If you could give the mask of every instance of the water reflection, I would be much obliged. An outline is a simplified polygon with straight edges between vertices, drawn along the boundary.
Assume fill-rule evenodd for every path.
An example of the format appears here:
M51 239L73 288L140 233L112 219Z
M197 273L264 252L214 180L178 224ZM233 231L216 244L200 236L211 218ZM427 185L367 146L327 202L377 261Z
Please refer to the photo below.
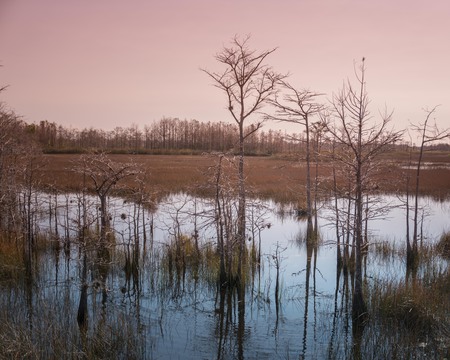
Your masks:
M224 287L217 283L218 264L214 262L216 231L210 227L209 201L183 195L175 196L159 204L156 212L116 198L109 198L110 226L110 245L97 241L96 233L98 204L92 197L57 195L51 212L42 211L39 226L57 239L54 246L40 253L31 275L24 280L21 291L0 287L0 306L14 310L13 317L17 323L26 323L29 330L46 350L42 355L51 357L52 345L46 337L38 335L47 327L56 334L63 326L74 345L73 351L95 356L97 351L106 357L109 350L122 349L124 357L146 358L214 358L218 359L327 358L362 358L363 324L351 324L352 271L347 263L338 259L352 256L349 244L343 238L337 251L335 230L324 207L318 221L319 235L314 237L308 232L306 222L297 220L295 213L286 208L282 211L272 202L265 203L263 212L253 212L254 219L259 217L249 239L257 261L246 272L248 281L240 286ZM388 215L388 220L375 220L370 229L371 242L390 241L393 246L401 246L403 213L394 207ZM364 273L366 280L375 275L379 278L404 277L404 262L370 254L366 256ZM427 241L432 241L448 228L448 207L423 198L434 209L424 226ZM175 234L180 243L172 243ZM385 198L386 203L396 199ZM173 245L174 252L167 251Z

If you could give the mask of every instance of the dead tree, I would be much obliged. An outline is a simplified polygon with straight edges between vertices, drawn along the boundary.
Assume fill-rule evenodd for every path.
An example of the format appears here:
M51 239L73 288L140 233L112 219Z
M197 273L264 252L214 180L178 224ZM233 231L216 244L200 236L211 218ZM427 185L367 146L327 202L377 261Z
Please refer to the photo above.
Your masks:
M408 269L414 269L418 262L418 216L419 208L418 204L420 176L424 150L425 146L430 143L450 137L450 129L440 130L436 124L430 126L429 122L431 117L435 112L438 106L436 106L431 109L425 109L426 115L425 120L423 123L416 125L411 125L413 131L420 135L419 155L415 175L414 203L413 214L413 232L412 245L409 236L409 219L407 225L407 236L406 240L407 246L407 265ZM407 206L409 207L409 201L407 201ZM409 208L408 209L407 208L409 214Z
M100 245L104 246L106 243L107 233L109 226L109 216L107 210L107 200L117 183L125 178L135 175L137 172L136 164L132 163L121 163L115 162L103 152L96 154L81 155L78 163L74 166L74 170L90 180L93 186L93 190L98 197L100 202Z
M319 114L324 109L324 105L320 104L316 100L321 94L305 90L298 90L286 81L281 80L280 83L283 89L287 91L282 98L276 97L268 102L276 108L275 114L266 116L267 119L292 123L298 124L305 127L306 141L305 147L306 149L306 199L307 225L308 234L312 234L313 225L312 220L313 209L312 202L311 163L312 150L311 141L311 128L312 130L311 118Z
M323 142L324 134L326 133L323 122L319 121L312 124L312 133L314 161L315 170L314 179L314 196L313 201L314 223L314 239L317 240L318 234L318 212L317 205L318 207L319 179L319 164L322 142Z
M115 162L104 153L97 153L93 154L81 155L79 159L73 167L73 171L77 172L83 176L83 194L89 190L93 191L98 196L100 203L100 228L99 241L97 245L98 265L100 276L100 283L103 284L103 301L106 301L106 288L104 284L108 267L108 263L109 253L107 247L107 241L110 223L107 208L107 201L118 182L137 173L136 167L134 163L121 163ZM77 317L77 321L81 328L86 328L87 320L87 291L88 287L87 278L87 251L84 236L84 232L86 224L85 219L81 223L83 236L81 240L82 256L83 262L81 276L81 291ZM86 210L85 201L83 201L83 213L80 218L86 218ZM91 180L92 188L88 190L87 180Z
M39 209L39 205L36 196L37 196L36 192L40 182L39 171L46 165L41 156L40 149L30 146L29 150L23 156L23 160L21 172L21 182L22 188L20 192L23 235L23 245L24 257L27 271L31 269L31 257L35 250L36 246L37 231L36 227L37 223L36 218Z
M352 231L355 245L355 282L352 306L353 319L357 320L364 316L367 310L363 295L362 280L362 248L364 241L363 235L364 219L364 203L366 196L373 188L372 177L377 171L381 162L377 159L379 155L400 139L402 132L387 129L393 113L382 113L380 124L374 123L368 107L369 101L366 89L365 74L365 62L363 58L359 71L355 71L357 82L357 88L348 81L338 93L334 95L331 104L332 108L331 121L327 121L324 125L326 129L332 136L338 147L335 152L335 157L349 173L351 181L349 193L354 205L353 213L354 218ZM346 214L347 217L353 214Z
M19 163L22 153L18 139L20 135L20 124L17 116L13 113L6 110L1 102L0 104L0 193L0 229L12 233L14 228L18 225L16 220L17 216L17 195L19 187L18 181Z
M215 59L226 68L221 72L213 72L201 69L214 80L214 85L226 94L227 108L235 122L238 129L239 138L238 145L239 160L238 173L238 236L240 244L238 271L240 277L242 265L242 257L245 244L246 195L244 167L245 140L262 127L263 120L255 122L250 126L246 126L250 116L258 112L276 92L276 86L279 81L285 78L285 76L274 72L265 62L268 56L274 52L276 48L259 52L249 49L248 44L250 37L246 36L243 40L236 36L232 39L230 47L226 47L216 55Z

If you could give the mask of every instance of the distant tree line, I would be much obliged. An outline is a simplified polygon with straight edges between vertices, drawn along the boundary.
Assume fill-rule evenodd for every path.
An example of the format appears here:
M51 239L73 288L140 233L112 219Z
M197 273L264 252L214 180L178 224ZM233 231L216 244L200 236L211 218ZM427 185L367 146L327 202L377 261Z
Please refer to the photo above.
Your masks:
M237 151L239 134L234 124L221 122L201 122L197 120L184 120L166 117L140 128L136 123L128 127L117 127L110 131L106 131L101 129L87 128L81 130L64 127L53 122L43 121L25 125L28 134L33 136L43 147L43 151L47 153L82 152L96 149L110 152L143 153L180 153L184 152L196 153L216 151L225 152L232 152ZM248 137L245 148L246 154L257 155L267 155L290 152L297 152L304 147L302 140L303 134L292 135L280 130L262 129Z
M42 147L44 153L79 153L91 150L100 150L115 153L137 153L146 154L182 153L223 152L236 152L238 145L238 133L235 124L220 122L201 122L197 120L181 120L177 118L164 118L146 125L141 129L138 125L134 124L129 127L115 127L111 132L91 127L80 130L75 128L68 128L46 120L35 123L28 124L15 117L15 125L26 138L32 139ZM295 134L280 130L261 129L250 135L246 142L245 151L247 155L268 155L284 153L296 153L306 151L306 132ZM437 143L428 145L427 150L450 151L450 143ZM406 142L400 142L395 146L400 150L408 151L410 144Z

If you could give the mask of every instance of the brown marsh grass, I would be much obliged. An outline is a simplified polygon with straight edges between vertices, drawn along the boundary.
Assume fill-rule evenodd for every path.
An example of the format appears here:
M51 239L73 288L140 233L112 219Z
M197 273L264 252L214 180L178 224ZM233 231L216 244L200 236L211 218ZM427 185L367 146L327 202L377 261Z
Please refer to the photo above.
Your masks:
M0 284L10 281L14 279L18 279L24 272L23 257L23 251L14 243L9 241L5 241L0 237Z
M396 341L398 347L414 344L420 347L428 347L438 351L439 356L448 356L450 349L450 327L448 310L450 306L449 296L450 274L446 271L434 276L431 282L422 280L412 280L408 282L403 281L398 283L391 281L374 286L370 291L372 321L378 323L382 330L378 334L384 334L393 341L393 348Z
M208 180L205 175L210 167L214 165L214 161L211 157L195 155L110 155L115 161L124 163L133 161L147 174L145 182L147 190L165 193L176 192L184 192L201 194L204 185ZM254 190L255 195L265 198L273 198L282 201L290 201L299 194L303 193L302 188L306 174L305 164L288 159L265 157L247 157L246 162L246 170L249 188ZM62 155L44 155L48 159L48 164L42 174L42 186L51 187L64 191L74 191L79 189L82 183L82 176L71 171L74 162L78 159L79 155L66 154ZM329 170L323 166L320 173L328 176Z
M437 249L441 256L449 260L450 260L450 232L447 232L442 234L439 241L437 245Z
M442 249L448 241L448 234L443 234L439 243L435 245L421 246L419 251L421 260L420 270L416 273L407 273L403 279L397 280L388 279L384 280L377 279L367 288L370 306L371 322L374 332L373 337L387 337L381 341L386 349L390 347L389 354L384 358L416 358L419 349L424 354L424 358L447 358L450 354L450 314L448 310L450 306L450 274L448 266L442 263ZM393 256L405 257L406 249L398 249L397 253L389 249L385 251ZM391 344L387 348L385 344Z
M114 154L110 155L115 161L124 163L134 161L146 174L145 183L148 191L164 193L183 192L205 195L201 186L209 181L205 175L209 167L214 166L214 159L208 156L194 155L132 155ZM295 157L280 156L266 157L250 157L246 157L246 173L248 187L253 191L254 195L263 198L270 198L280 202L293 201L304 201L305 192L306 164ZM69 154L58 154L56 155L44 155L48 163L42 173L42 186L51 187L64 191L77 191L82 185L82 176L71 171L74 162L78 159L79 155ZM407 172L411 177L411 191L413 186L415 177L415 169L401 170L405 158L400 154L385 154L384 171L378 175L378 184L380 191L388 193L404 192ZM421 170L420 187L421 194L436 196L440 198L450 195L450 166L435 168L425 168ZM331 182L332 164L324 161L319 163L319 175L321 188L331 189ZM439 161L450 164L450 156L440 154ZM429 158L425 157L425 161L435 159L437 155L433 155ZM133 181L129 179L129 186Z

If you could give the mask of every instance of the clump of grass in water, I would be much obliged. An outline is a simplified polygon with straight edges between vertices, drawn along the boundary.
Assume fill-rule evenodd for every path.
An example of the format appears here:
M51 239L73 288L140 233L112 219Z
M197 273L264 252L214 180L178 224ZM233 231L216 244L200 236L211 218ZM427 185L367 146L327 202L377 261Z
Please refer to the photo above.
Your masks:
M382 317L393 320L399 324L397 325L403 326L407 329L423 335L429 334L433 329L434 325L434 319L426 304L428 297L422 286L414 285L409 286L403 283L398 284L390 283L385 286L384 293L381 294L379 312Z
M168 244L167 245L164 254L164 258L167 265L170 269L174 266L179 267L185 267L192 266L198 264L201 260L202 255L200 251L197 251L193 238L183 235L179 236Z
M12 315L2 302L0 317L0 359L126 359L139 359L146 358L145 339L145 332L141 332L135 320L131 317L119 312L92 321L90 328L84 333L80 333L74 318L75 314L71 309L70 302L61 301L58 297L52 299L44 298L35 293L35 311L32 317L26 310L15 311Z
M166 278L170 282L174 275L179 276L189 274L194 278L205 282L211 286L216 286L219 278L220 270L220 257L215 245L211 243L198 243L198 249L194 238L182 234L178 239L174 239L163 248L161 256L161 268ZM247 284L247 279L251 279L251 271L254 271L259 260L255 253L256 250L245 246L243 256L242 283ZM238 247L235 245L231 266L231 276L230 285L234 285L233 280L236 277L238 265Z
M379 241L381 242L376 242L373 244L373 248L376 254L382 258L383 259L387 259L395 255L395 247L391 242L387 241Z
M0 282L16 280L22 275L23 275L25 270L23 262L23 251L14 244L10 242L4 242L0 237Z
M9 235L5 233L0 233L0 284L4 283L8 283L12 284L23 279L26 274L26 266L24 256L24 246L22 238L18 240L9 237ZM39 234L35 236L35 248L34 246L35 260L37 261L39 255L49 249L55 249L55 240L47 234Z
M442 234L439 241L436 246L436 248L440 255L444 258L448 260L450 260L450 232L445 232L447 233Z
M450 354L450 315L448 311L450 307L450 272L431 254L436 254L435 249L427 246L421 256L421 278L417 277L399 281L390 280L376 282L369 288L372 319L373 333L370 337L378 338L383 338L382 343L390 357L403 358L422 354L436 358L448 358Z

